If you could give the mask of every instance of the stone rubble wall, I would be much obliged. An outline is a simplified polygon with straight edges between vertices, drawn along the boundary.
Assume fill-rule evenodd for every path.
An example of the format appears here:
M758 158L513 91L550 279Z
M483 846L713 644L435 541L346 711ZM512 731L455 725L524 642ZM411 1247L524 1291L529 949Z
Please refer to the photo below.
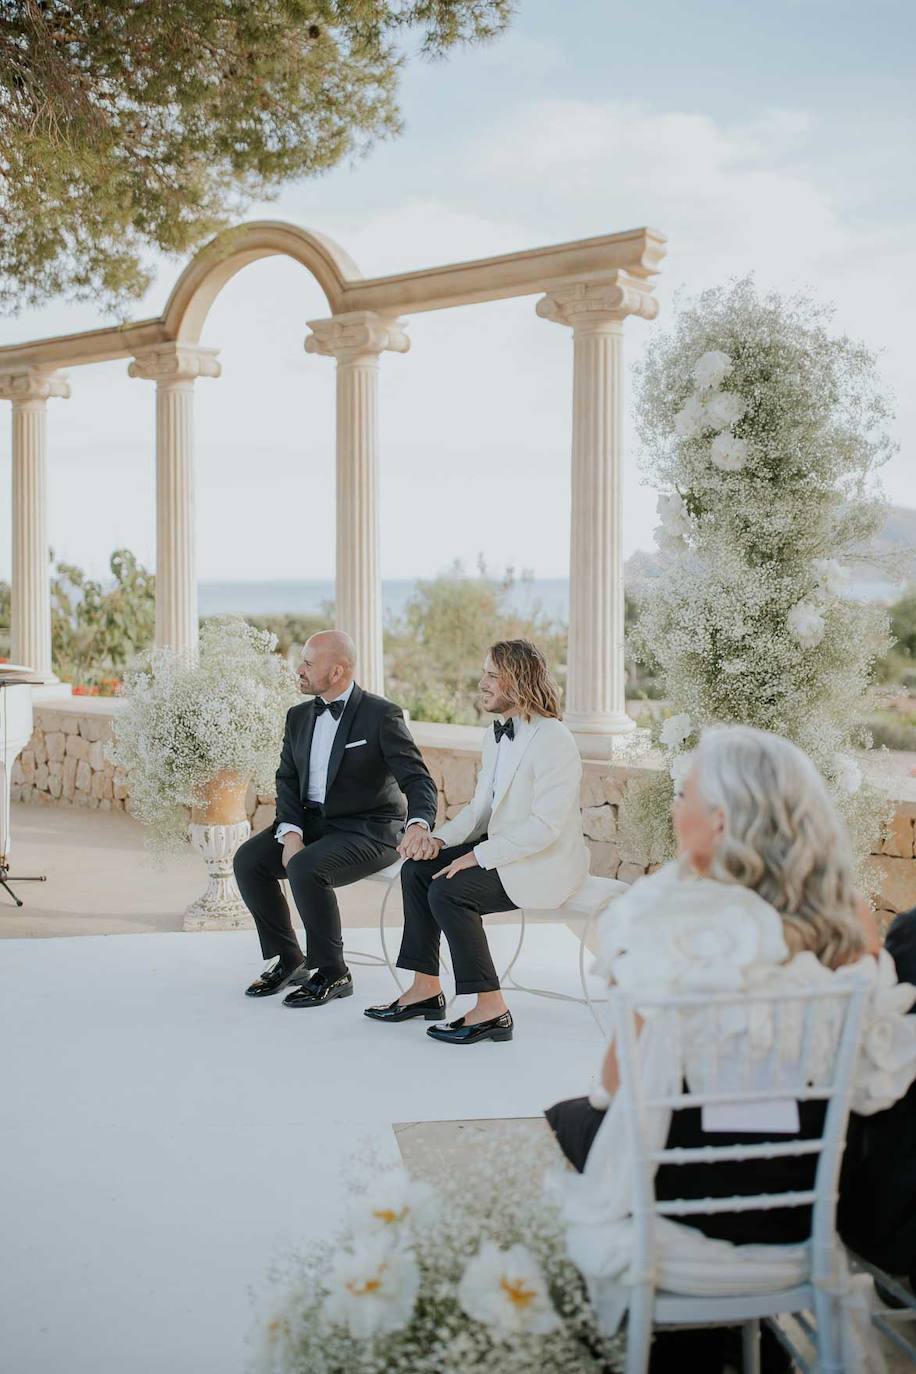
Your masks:
M11 800L41 803L57 803L107 811L128 809L128 791L125 778L105 757L105 748L112 736L112 716L96 712L82 716L71 710L37 708L34 714L34 727L32 737L13 765L11 776Z
M127 784L122 774L105 758L105 745L111 738L115 706L94 702L91 707L36 707L34 734L12 769L12 800L44 804L63 804L105 811L130 810ZM629 791L645 778L645 769L584 761L581 795L583 830L591 850L591 872L629 882L651 870L647 855L628 848L620 832L620 815ZM874 848L874 861L880 873L879 910L885 917L916 906L916 802L900 801L886 835ZM451 745L441 748L423 746L422 753L439 792L438 820L454 816L472 798L479 765L479 748ZM274 819L274 795L257 793L252 785L247 796L248 815L254 831L266 828Z

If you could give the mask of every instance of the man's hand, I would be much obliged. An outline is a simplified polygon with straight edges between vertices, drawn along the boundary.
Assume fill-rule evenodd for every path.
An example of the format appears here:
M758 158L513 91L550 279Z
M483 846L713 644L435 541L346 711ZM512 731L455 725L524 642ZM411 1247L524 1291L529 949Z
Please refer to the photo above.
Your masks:
M441 840L433 837L427 828L419 824L413 824L406 831L398 847L398 853L403 859L422 860L436 858L443 844Z
M451 878L461 871L471 868L479 866L473 850L456 859L445 868L434 874L434 880L442 877Z
M301 836L294 831L290 831L283 837L282 846L282 862L284 869L286 869L292 857L305 848L304 842Z

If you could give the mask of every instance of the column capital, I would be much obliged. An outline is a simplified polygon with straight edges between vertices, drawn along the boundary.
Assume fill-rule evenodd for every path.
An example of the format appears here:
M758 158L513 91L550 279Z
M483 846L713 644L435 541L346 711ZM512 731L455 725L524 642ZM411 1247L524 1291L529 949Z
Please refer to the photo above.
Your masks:
M0 399L15 402L26 402L45 401L51 397L70 398L70 387L66 374L52 369L32 366L9 369L0 371Z
M618 269L605 278L579 281L560 287L541 298L536 305L537 314L541 317L577 330L599 328L611 323L620 322L628 315L636 315L646 319L654 319L658 313L658 302L653 298L651 283Z
M175 342L168 342L138 351L133 361L128 366L129 377L168 383L191 383L199 377L220 377L221 367L217 360L219 350Z
M355 311L340 314L327 319L307 322L311 332L305 339L305 352L335 357L340 361L349 362L365 356L377 356L384 351L406 353L411 346L403 321L385 317L370 311Z

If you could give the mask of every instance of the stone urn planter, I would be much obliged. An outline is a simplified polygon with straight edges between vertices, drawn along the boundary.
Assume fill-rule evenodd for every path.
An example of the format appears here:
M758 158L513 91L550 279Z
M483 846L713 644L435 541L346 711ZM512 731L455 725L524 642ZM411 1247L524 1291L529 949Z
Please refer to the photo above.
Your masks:
M208 784L196 789L189 830L191 842L204 859L209 875L206 891L185 912L183 930L189 931L238 929L251 926L253 922L240 896L233 873L233 858L236 850L251 834L245 803L248 779L230 770L221 770Z

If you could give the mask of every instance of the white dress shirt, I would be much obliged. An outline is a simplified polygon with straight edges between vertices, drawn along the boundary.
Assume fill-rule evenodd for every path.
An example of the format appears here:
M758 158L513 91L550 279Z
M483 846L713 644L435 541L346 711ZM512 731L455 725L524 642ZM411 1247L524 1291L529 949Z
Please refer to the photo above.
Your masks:
M519 747L519 743L531 729L531 722L520 715L513 717L514 731L512 740L504 733L498 743L493 779L493 797L495 797L499 784L501 776L509 764L511 753ZM503 725L507 718L502 718Z
M310 750L307 799L318 806L325 801L328 767L335 737L344 711L336 719L330 710L325 710L315 721ZM289 823L281 823L276 830L276 840L281 843L286 834L292 831L302 836L302 827ZM353 682L336 700L342 701L345 709L353 690Z
M335 737L354 686L353 682L336 700L343 701L344 709L336 719L330 710L324 711L316 718L310 748L307 800L316 805L322 804L326 798L328 768ZM281 844L287 833L292 832L303 835L302 827L284 821L277 827L276 839ZM429 830L429 825L425 820L412 819L407 822L407 826L419 823Z
M510 766L511 753L520 747L520 741L524 741L526 735L532 728L532 723L520 715L513 717L514 731L512 740L504 733L498 742L493 777L491 800L495 798L500 782L501 777ZM473 852L480 866L484 868L476 849ZM506 718L502 718L501 723L505 723Z

